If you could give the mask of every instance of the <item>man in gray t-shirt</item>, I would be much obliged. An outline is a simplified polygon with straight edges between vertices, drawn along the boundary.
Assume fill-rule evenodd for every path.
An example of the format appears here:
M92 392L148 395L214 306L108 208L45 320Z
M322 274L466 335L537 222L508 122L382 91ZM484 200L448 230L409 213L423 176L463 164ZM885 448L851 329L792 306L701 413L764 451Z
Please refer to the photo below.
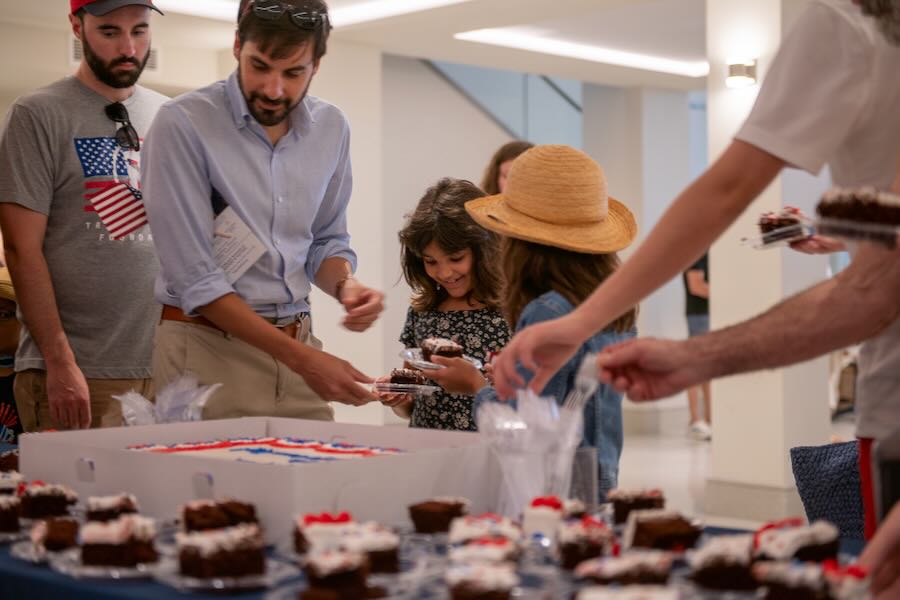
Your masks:
M110 397L133 389L150 397L152 336L160 310L153 297L153 282L159 268L140 193L139 156L141 141L159 107L168 99L136 84L149 56L152 0L70 0L70 23L85 52L76 74L17 100L9 111L0 134L0 216L9 267L19 298L19 316L24 326L16 361L15 397L24 429L30 431L51 428L75 428L121 425L121 405Z

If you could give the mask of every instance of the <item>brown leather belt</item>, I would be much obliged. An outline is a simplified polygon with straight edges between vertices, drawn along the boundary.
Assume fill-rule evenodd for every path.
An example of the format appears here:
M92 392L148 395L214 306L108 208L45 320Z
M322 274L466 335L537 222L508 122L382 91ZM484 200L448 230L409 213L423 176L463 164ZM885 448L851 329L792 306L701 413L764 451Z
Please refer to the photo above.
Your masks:
M198 316L194 317L186 315L180 308L169 305L163 305L161 320L166 320L190 323L211 328L221 332L228 333L211 321L202 316ZM299 324L296 320L282 327L275 327L291 338L296 338Z

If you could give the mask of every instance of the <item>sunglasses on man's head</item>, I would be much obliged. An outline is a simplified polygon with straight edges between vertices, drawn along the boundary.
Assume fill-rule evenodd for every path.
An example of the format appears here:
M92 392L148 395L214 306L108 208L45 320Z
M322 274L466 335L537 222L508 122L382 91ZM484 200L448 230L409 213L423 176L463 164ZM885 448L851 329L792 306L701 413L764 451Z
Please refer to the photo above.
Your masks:
M271 22L279 19L286 14L290 15L291 22L297 27L303 30L311 31L322 25L327 27L328 19L327 13L309 10L305 8L288 5L276 0L251 0L249 7L257 17Z
M121 124L115 135L116 141L121 148L136 151L140 151L140 139L137 132L131 123L126 107L121 102L116 102L105 106L105 113L108 118L116 123Z

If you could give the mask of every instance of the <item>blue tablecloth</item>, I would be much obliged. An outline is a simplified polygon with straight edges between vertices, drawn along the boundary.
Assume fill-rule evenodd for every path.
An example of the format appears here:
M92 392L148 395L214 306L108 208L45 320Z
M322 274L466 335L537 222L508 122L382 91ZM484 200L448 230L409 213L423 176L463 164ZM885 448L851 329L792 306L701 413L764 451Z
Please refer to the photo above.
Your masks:
M215 595L194 593L188 596L170 587L151 580L119 581L77 580L54 571L45 565L33 565L11 557L8 545L0 548L0 599L5 600L107 600L136 599L157 600L195 598L223 598L221 593ZM261 600L267 592L255 592L229 595L228 598ZM297 578L284 582L285 587L295 585L302 578Z

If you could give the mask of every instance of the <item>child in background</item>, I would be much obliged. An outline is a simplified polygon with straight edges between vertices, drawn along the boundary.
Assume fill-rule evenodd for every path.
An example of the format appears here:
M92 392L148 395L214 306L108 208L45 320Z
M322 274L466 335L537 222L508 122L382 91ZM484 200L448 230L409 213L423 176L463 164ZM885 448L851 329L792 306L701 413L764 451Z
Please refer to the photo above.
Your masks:
M488 196L505 192L506 181L509 171L515 159L534 145L529 142L520 140L516 140L507 143L500 147L491 158L482 179L481 188Z
M510 331L499 308L498 241L494 234L477 225L465 211L465 202L485 196L472 182L453 179L443 179L426 191L399 235L403 276L414 292L400 340L408 348L416 348L428 337L450 338L462 346L464 354L487 363L489 354L500 350L509 341ZM472 411L474 397L470 394L454 394L439 392L432 396L422 397L394 409L400 415L402 410L410 414L410 427L474 431L476 427ZM430 378L432 370L424 374Z
M567 146L536 146L513 162L505 193L468 202L465 208L480 225L502 235L502 262L505 279L502 301L509 323L516 323L516 332L538 322L555 319L570 312L620 265L616 252L627 247L635 239L636 227L633 215L625 205L607 196L607 184L602 170L588 155ZM618 464L623 442L622 396L611 387L601 384L584 408L584 444L597 448L600 498L617 485ZM635 336L636 308L619 317L605 330L591 337L548 383L540 395L554 397L560 406L574 386L575 375L585 355ZM463 360L434 357L433 361L448 367L429 376L447 390L477 395L476 408L483 402L498 401L496 393L479 372ZM527 382L531 374L523 372Z

